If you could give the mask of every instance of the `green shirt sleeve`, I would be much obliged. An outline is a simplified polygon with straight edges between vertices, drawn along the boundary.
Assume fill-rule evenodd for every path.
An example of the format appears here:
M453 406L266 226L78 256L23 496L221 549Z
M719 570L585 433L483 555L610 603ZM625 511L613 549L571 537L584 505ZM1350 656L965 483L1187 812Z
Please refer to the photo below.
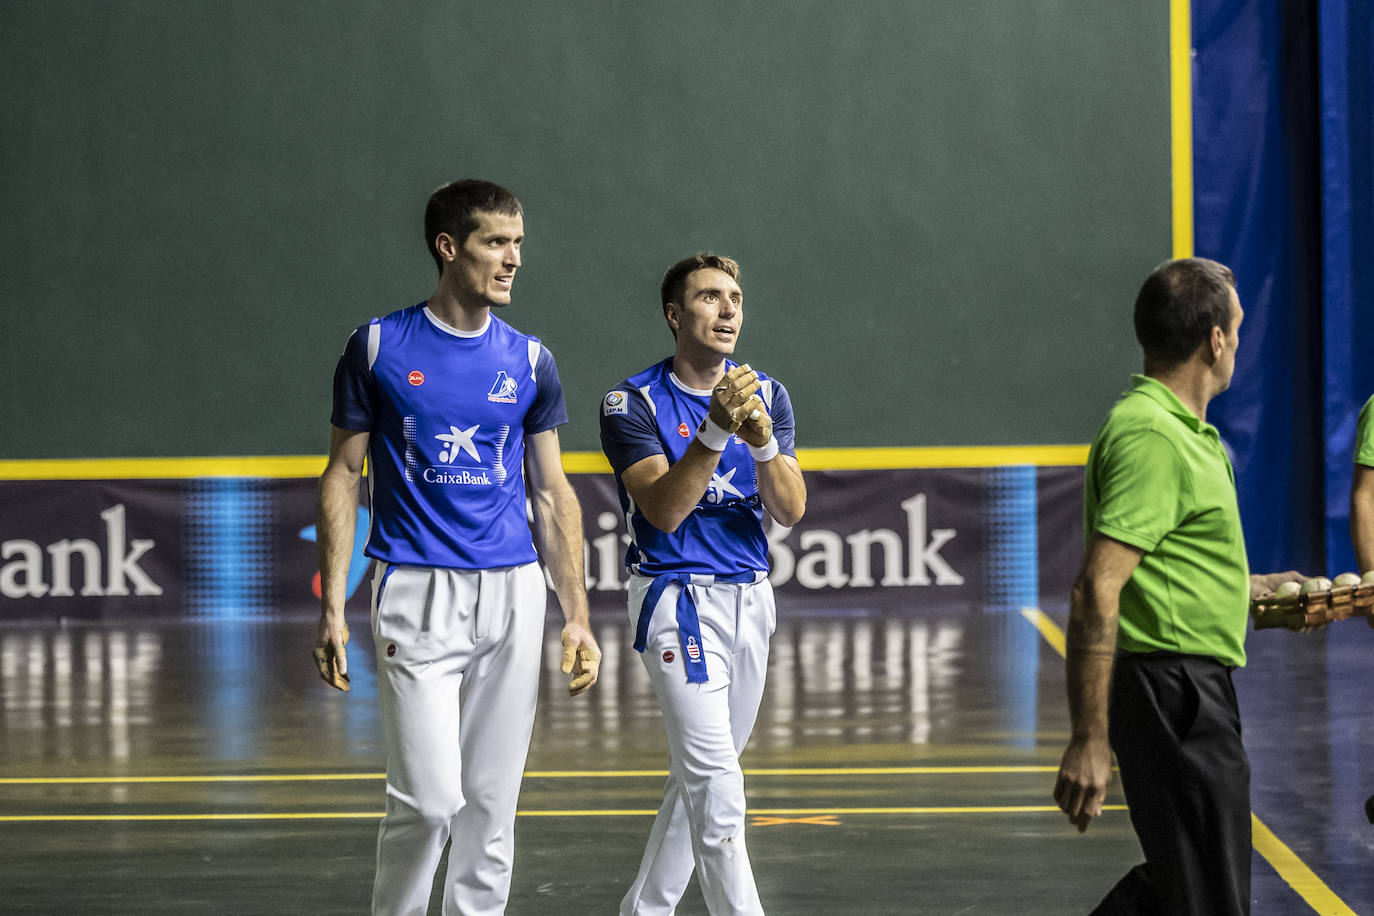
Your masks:
M1360 413L1357 427L1354 462L1358 464L1374 467L1374 397L1371 397L1366 403Z
M1102 456L1099 477L1099 493L1096 517L1093 527L1095 531L1148 552L1153 551L1167 534L1179 526L1185 514L1188 484L1187 471L1173 444L1163 435L1152 430L1141 430L1117 438Z

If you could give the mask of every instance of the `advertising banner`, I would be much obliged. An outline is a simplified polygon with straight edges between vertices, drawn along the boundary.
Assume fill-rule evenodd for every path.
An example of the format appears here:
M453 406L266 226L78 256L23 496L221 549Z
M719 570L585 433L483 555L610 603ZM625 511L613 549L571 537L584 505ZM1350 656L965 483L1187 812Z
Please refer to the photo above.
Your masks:
M315 549L313 478L212 478L182 480L0 481L0 620L178 617L261 617L315 613L319 587ZM900 614L949 614L1063 605L1081 553L1081 467L1014 466L994 468L926 468L807 472L808 506L804 520L791 530L774 525L769 531L771 573L782 613L833 612ZM594 610L624 609L626 535L611 474L577 474L569 476L582 504L588 592ZM367 560L362 551L370 518L365 500L360 507L348 584L351 603L367 606Z

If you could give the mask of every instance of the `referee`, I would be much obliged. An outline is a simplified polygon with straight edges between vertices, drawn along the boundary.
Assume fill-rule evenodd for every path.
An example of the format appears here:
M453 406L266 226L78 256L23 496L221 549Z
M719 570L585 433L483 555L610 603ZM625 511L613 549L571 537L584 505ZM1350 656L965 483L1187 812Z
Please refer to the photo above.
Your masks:
M1246 662L1244 646L1249 600L1301 575L1295 572L1250 576L1231 465L1216 428L1205 421L1208 402L1230 386L1243 316L1231 270L1204 258L1165 262L1147 278L1136 300L1134 323L1144 354L1144 371L1114 406L1091 446L1085 480L1086 556L1072 591L1066 655L1072 734L1059 771L1053 797L1081 833L1101 811L1114 750L1133 825L1147 860L1120 880L1094 913L1238 914L1249 913L1251 841L1248 764L1231 673Z

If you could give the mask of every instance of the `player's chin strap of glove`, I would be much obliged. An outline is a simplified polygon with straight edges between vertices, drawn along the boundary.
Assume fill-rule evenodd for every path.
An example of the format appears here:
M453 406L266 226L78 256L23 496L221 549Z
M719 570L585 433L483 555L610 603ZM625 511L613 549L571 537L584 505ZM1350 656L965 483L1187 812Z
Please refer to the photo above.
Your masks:
M655 576L645 594L637 620L634 648L642 654L646 649L649 622L666 588L678 582L680 589L676 604L676 615L684 665L688 683L706 683L708 678L696 605L689 586L693 584L707 585L719 582L742 584L757 582L762 574L752 572L724 575L696 574L685 572L664 573Z

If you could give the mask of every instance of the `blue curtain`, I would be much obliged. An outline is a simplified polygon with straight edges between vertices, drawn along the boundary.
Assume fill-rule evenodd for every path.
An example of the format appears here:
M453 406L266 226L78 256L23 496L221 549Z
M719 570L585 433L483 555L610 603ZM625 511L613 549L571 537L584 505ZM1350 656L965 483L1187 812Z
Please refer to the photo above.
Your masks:
M1370 336L1372 241L1370 128L1370 14L1367 0L1193 0L1193 78L1195 251L1233 267L1245 315L1233 389L1215 400L1208 413L1232 451L1252 570L1263 571L1295 567L1314 573L1353 570L1347 518L1355 414L1374 389Z
M1355 425L1359 410L1374 391L1374 62L1374 17L1368 0L1323 0L1319 4L1320 135L1321 139L1323 321L1325 366L1323 411L1326 434L1326 540L1328 567L1340 571L1354 570L1355 563L1349 539L1348 517Z

